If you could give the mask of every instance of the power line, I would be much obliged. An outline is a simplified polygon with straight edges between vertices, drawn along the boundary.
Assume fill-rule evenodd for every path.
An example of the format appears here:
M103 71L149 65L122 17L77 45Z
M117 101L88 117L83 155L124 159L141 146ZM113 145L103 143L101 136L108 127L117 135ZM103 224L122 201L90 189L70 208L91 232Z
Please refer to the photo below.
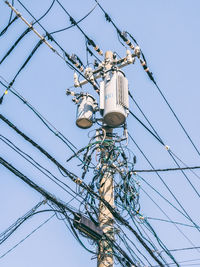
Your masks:
M61 32L69 29L76 26L77 25L87 18L95 9L97 5L96 3L95 6L84 16L79 20L75 23L77 24L73 24L65 28L51 32L50 34L53 34Z
M195 149L199 156L200 156L200 152L194 143L192 139L188 133L178 117L173 109L164 95L162 91L156 82L153 76L152 72L150 72L144 55L142 51L141 52L143 59L144 60L140 59L140 62L151 81L153 82L160 94L170 110L180 126L189 140L193 147ZM132 49L134 49L134 46L128 38L127 40L126 34L130 34L129 35L134 42L135 42L137 46L138 44L136 40L132 35L127 32L122 32L116 25L111 18L97 0L94 1L98 4L98 5L105 15L106 20L109 22L111 22L114 27L119 35L126 44Z
M38 192L51 202L55 204L58 207L64 210L66 210L73 214L75 214L74 210L68 205L64 202L60 200L59 200L53 195L41 187L39 186L27 177L24 175L14 167L6 161L1 157L0 158L0 164L1 164L17 176L32 188Z
M82 196L77 194L72 188L65 183L59 179L48 170L45 168L26 153L24 152L16 146L8 139L2 135L0 135L0 140L1 140L7 145L20 155L27 161L36 168L43 174L47 177L71 196L75 199L80 202L81 201L76 198L78 197L83 198ZM66 189L68 189L72 192L70 192ZM74 194L76 195L73 195Z
M156 169L147 169L141 170L143 169L135 170L134 170L136 173L139 172L137 173L142 172L163 172L174 171L187 170L200 169L200 166L193 166L189 167L184 167L172 168Z
M136 118L143 126L146 129L162 144L163 144L167 150L169 154L174 162L178 167L180 171L181 171L183 175L186 179L192 188L198 196L199 198L200 196L200 194L199 193L193 184L183 170L180 166L175 158L175 156L171 151L169 147L165 145L164 144L162 140L157 133L150 122L149 121L143 112L142 113L143 115L150 125L155 133L156 133L156 135L149 130L135 115L129 110L130 114ZM130 93L129 94L130 96Z
M37 22L40 26L45 32L45 36L43 36L36 31L31 24L27 22L18 11L14 9L15 8L11 6L8 1L6 1L6 5L7 3L11 9L12 8L18 16L20 16L21 20L23 18L23 20L28 26L42 41L55 53L66 62L68 66L75 70L84 78L93 86L97 93L99 91L98 86L97 88L96 84L92 83L91 80L86 77L82 74L83 69L81 65L72 58L61 46L53 37L42 25L40 22L39 23L37 20L27 8L18 0L17 0L32 17L35 21L36 19ZM63 52L64 56L62 55L54 48L47 42L45 38L47 36L49 40L53 41L61 50ZM65 56L67 57L68 61L66 60Z
M54 214L51 216L36 228L34 230L21 240L15 245L6 252L0 256L0 260L1 259L11 252L17 247L21 244L27 239L34 233L47 223L56 215Z
M35 114L43 123L50 131L54 133L55 136L59 138L62 142L64 142L73 153L75 153L74 149L78 150L77 149L77 147L66 137L50 122L34 107L21 95L19 93L12 85L9 89L10 92L23 102L26 106L32 110ZM7 90L8 88L9 87L0 81L1 85L2 84ZM7 83L8 83L1 75L0 77Z
M157 218L147 217L147 219L151 220L155 220L163 222L171 223L176 224L183 226L194 228L194 226L193 225L189 225L184 223L174 221L162 219L161 218Z
M59 207L67 210L73 214L75 212L64 203L59 200L56 199L55 196L54 196L42 188L37 185L32 181L20 172L10 164L1 157L0 158L0 163L10 170L12 172L30 186L34 189L40 193L47 199L54 203ZM156 257L152 251L140 236L129 224L129 223L120 216L105 200L101 199L101 201L103 201L106 206L110 208L114 216L128 228L135 236L138 240L149 253L152 257L159 265L159 266L164 267L164 266L160 260ZM93 192L93 194L99 198L101 198L100 197ZM88 189L91 191L91 190L89 187Z
M23 174L10 164L1 157L0 158L0 164L2 164L4 166L17 176L31 187L41 194L47 199L60 208L64 210L66 210L74 214L74 211L65 204L67 203L62 202L59 200L54 196L45 190L41 187L40 187ZM159 265L160 266L164 267L164 266L160 261L153 253L150 249L141 238L137 233L136 231L132 229L129 224L126 223L128 228L131 230L140 241L150 254Z
M186 216L193 224L200 233L199 227L198 229L197 226L183 206L174 194L166 183L163 179L159 174L159 173L156 172L157 175L162 182L166 188L170 193L175 200L187 216ZM153 168L151 169L155 169L151 163L140 148L134 140L132 136L129 134L128 134L131 139L138 149L142 154L147 161L150 165Z
M172 223L175 227L188 242L193 246L195 246L194 244L186 235L177 225L177 223L171 220L171 219L166 213L160 206L161 205L158 205L156 201L154 201L152 197L148 194L144 188L141 188L141 189L148 197L156 206L166 217L170 221L164 220L162 221L166 221ZM151 189L155 189L152 186L141 177L140 177ZM162 197L162 196L157 190L153 190L157 193ZM198 226L190 226L195 228ZM152 218L148 217L146 218L150 219ZM185 216L182 212L180 213ZM177 211L181 212L178 210L177 210ZM165 197L164 199L166 200ZM145 221L145 216L144 219ZM186 218L188 219L187 216Z
M140 119L135 115L134 114L131 110L129 110L130 114L145 128L155 139L157 139L158 142L165 146L165 145L162 140L153 133Z
M38 203L30 210L24 215L21 217L14 223L10 226L4 231L0 234L0 245L8 239L10 235L14 233L26 220L32 216L33 216L33 215L36 211L38 209L42 206L41 205L45 204L45 201L41 201Z
M70 174L71 174L71 173L70 172Z
M64 11L70 18L71 23L75 25L81 32L88 41L88 44L91 45L92 45L92 46L96 52L100 55L103 55L103 51L98 47L92 39L87 36L87 34L85 34L85 33L80 27L76 21L72 17L66 9L60 2L61 1L57 0L56 1ZM16 1L20 2L19 0Z
M8 24L0 33L0 37L4 34L5 34L8 29L18 18L18 16L16 16L12 19L14 20L11 20Z
M22 32L22 34L17 40L14 44L8 51L1 61L0 62L1 65L6 58L12 51L23 37L29 32L30 32L30 28L28 28L28 30L27 28L23 34ZM35 20L32 24L33 25L37 23L45 17L49 12L52 8L55 2L55 0L53 0L50 6L47 10L39 19ZM16 19L20 17L18 16L15 17ZM11 10L12 12L14 11L12 10ZM12 5L13 7L13 2ZM0 35L1 37L1 33Z

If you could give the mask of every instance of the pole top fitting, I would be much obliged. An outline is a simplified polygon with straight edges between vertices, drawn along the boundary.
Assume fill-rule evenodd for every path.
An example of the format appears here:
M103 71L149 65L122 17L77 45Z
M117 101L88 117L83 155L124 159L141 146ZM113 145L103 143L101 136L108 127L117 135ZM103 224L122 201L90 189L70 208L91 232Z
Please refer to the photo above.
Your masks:
M111 69L113 61L113 52L111 51L106 51L105 54L105 69L109 70L110 69Z
M112 61L113 57L113 52L111 51L106 51L105 54L105 61L107 59L111 59Z

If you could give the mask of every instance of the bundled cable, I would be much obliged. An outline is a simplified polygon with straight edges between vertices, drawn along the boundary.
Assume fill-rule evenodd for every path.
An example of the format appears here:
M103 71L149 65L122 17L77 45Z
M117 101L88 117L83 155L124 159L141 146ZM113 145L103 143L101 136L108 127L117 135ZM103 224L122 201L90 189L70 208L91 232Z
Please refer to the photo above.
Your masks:
M0 37L4 34L5 34L8 29L18 18L18 16L15 16L9 23L0 33Z
M69 13L66 9L60 2L59 0L56 0L57 2L68 16L69 16L71 24L76 26L81 32L84 35L88 42L88 45L91 45L94 49L99 55L103 55L103 51L99 48L100 47L96 45L94 41L85 34L85 33L80 27L74 19Z
M0 114L0 119L1 119L5 122L22 136L33 145L38 148L40 152L44 154L62 170L70 179L76 183L94 197L102 202L110 211L117 220L124 225L127 229L131 231L131 232L152 257L159 265L159 266L164 267L164 266L161 260L153 253L151 249L135 230L132 227L127 220L122 217L117 210L112 207L109 203L95 192L93 191L91 187L85 184L82 180L62 166L62 165L58 163L56 159L52 157L52 156L36 143L19 130L11 123L4 117ZM23 180L28 183L31 187L42 193L44 197L48 199L52 202L56 204L58 204L59 207L64 208L65 206L61 205L60 207L60 202L56 201L54 196L50 195L45 191L39 187L29 179L22 174L17 170L10 164L4 160L5 159L0 158L0 162L7 168L12 171Z
M30 27L29 29L28 27L18 38L12 46L7 52L3 58L1 59L0 63L1 65L6 58L7 58L17 45L23 38L25 36L27 36L25 35L31 31Z
M7 240L9 236L17 230L26 220L32 216L39 207L41 207L41 205L45 204L45 201L41 201L37 204L29 211L23 216L21 217L14 223L10 226L4 231L0 234L0 245L5 241Z
M8 87L9 88L12 86L15 81L17 77L20 73L30 60L33 56L34 54L39 48L42 44L43 42L44 41L40 40L39 41L35 46L28 57L27 58L21 67L18 71L14 78L13 79L10 83Z

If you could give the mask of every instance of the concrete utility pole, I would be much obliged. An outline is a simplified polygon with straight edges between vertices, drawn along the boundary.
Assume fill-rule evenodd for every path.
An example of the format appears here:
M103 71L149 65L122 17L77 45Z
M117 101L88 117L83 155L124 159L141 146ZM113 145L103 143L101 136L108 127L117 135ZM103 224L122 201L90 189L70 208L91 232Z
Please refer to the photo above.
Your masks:
M66 94L74 96L73 101L78 105L76 122L77 126L83 129L86 129L92 126L95 121L93 115L95 112L99 111L101 116L102 128L103 138L101 134L97 134L96 137L101 144L99 148L101 170L102 176L100 176L99 185L99 196L113 207L114 207L114 177L113 168L109 165L109 161L112 160L112 148L115 137L114 139L112 132L117 127L125 127L129 106L128 85L128 81L121 69L126 66L135 62L136 53L132 54L128 49L125 57L121 59L117 59L116 55L111 51L106 51L104 59L95 70L88 68L85 69L85 74L86 80L79 81L76 72L74 76L74 87L81 87L90 81L97 93L99 93L99 106L94 97L86 93L74 93L67 89ZM99 202L99 226L104 235L98 241L98 245L97 267L113 267L114 261L112 242L114 239L114 219L112 214L102 201ZM100 85L100 89L96 90L96 79L102 78Z
M113 175L111 171L107 169L107 165L104 159L102 159L102 169L103 173L105 171L101 180L100 183L99 195L112 206L114 206L114 197L113 193L114 189L113 179ZM101 202L99 204L99 226L110 240L114 240L113 225L113 216L112 214L106 206ZM98 262L97 266L100 267L112 267L113 265L113 252L112 248L107 240L101 240L99 243ZM104 149L103 147L101 152L106 159L108 157L108 153L106 150L106 146ZM107 133L112 133L112 130L104 128L106 136L106 139L108 139Z
M103 157L107 157L108 153L106 151L106 145L104 149L103 147L101 153L104 154L102 158L102 171L105 172L100 182L100 184L99 195L112 206L114 206L114 197L113 192L114 194L113 174L108 170L107 169L107 165ZM112 214L105 205L101 202L100 201L99 208L99 225L103 231L111 240L114 238L113 227L113 216ZM97 266L100 267L113 267L113 250L108 241L106 240L101 240L99 245L98 260ZM111 63L113 59L113 54L111 51L107 51L105 55L105 69L106 71L110 69L112 67ZM108 134L112 134L112 129L110 128L105 127L104 126L103 131L105 131L105 138L107 139L111 139L113 138L107 135Z

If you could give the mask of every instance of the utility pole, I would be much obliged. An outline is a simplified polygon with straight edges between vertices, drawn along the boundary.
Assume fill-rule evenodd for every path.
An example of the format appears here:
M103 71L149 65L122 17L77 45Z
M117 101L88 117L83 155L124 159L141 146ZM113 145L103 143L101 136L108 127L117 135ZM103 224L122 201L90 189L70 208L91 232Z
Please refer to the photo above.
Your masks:
M108 156L108 152L106 150L106 146L101 149L102 158L101 156L102 171L104 173L100 182L99 195L113 207L114 205L114 192L113 175L111 171L107 167L106 160ZM111 240L114 239L113 224L113 215L101 201L99 204L99 225L103 231ZM98 259L97 266L100 267L113 267L113 251L111 246L107 240L101 240L99 243ZM105 70L108 71L112 67L111 63L113 59L113 54L111 51L107 51L105 55ZM112 128L104 127L103 130L105 133L105 139L112 139ZM105 156L105 161L104 159Z
M106 144L101 150L101 158L102 169L103 175L100 181L99 195L113 207L114 207L114 192L113 175L112 170L107 167L107 165L106 161L109 155L107 151ZM112 214L109 210L104 204L104 203L100 201L99 206L99 225L101 229L102 229L104 233L110 240L114 240L113 223L114 223ZM105 239L106 240L102 239L99 243L98 260L97 266L100 267L112 267L113 265L113 252L112 247L109 241ZM106 128L105 126L104 130L106 139L112 139L111 134L112 136L112 129Z
M74 77L74 87L81 87L90 81L97 93L99 93L99 105L94 97L86 93L77 93L67 90L65 94L74 96L73 101L78 105L77 110L77 117L76 122L77 126L83 129L90 128L95 121L93 115L98 111L103 118L97 119L102 125L100 130L103 134L96 134L97 142L101 144L98 148L100 155L98 165L101 165L101 174L99 181L99 193L100 197L114 208L114 169L116 165L114 163L110 164L112 161L112 150L114 146L115 139L113 133L113 129L121 127L126 128L126 118L128 114L129 103L128 88L128 81L121 69L126 66L135 62L135 57L138 57L139 49L137 46L133 55L128 49L125 57L121 59L117 59L116 55L111 51L107 51L103 60L96 69L86 68L85 73L86 80L79 81L75 72ZM101 200L99 203L99 226L103 233L102 237L98 241L97 267L113 267L114 261L112 242L114 241L114 217L110 211ZM102 78L100 85L100 89L97 91L96 79ZM127 136L124 137L119 140L125 140Z

